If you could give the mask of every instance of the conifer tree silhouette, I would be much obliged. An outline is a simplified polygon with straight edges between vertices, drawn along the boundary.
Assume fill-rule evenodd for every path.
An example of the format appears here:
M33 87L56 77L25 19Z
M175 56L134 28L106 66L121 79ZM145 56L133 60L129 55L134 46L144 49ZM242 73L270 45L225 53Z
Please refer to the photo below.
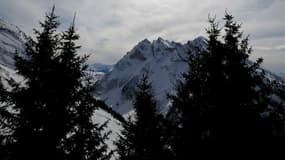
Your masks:
M225 23L224 28L220 28L215 19L209 18L210 26L207 30L208 36L208 46L207 51L197 50L197 54L190 54L188 61L189 70L183 74L183 80L177 81L176 94L169 96L172 103L167 116L172 125L171 145L175 153L177 159L184 159L190 152L195 155L212 151L221 152L228 151L242 154L246 152L250 152L253 148L261 148L262 144L271 144L272 140L272 129L267 119L260 115L268 110L272 93L270 84L264 82L265 78L265 72L259 67L263 60L260 58L253 62L248 59L251 54L252 50L248 45L248 37L244 38L240 30L241 25L236 23L232 15L226 13L224 19ZM224 30L225 35L221 36L221 30ZM242 146L242 148L237 147Z
M26 53L27 57L16 56L16 68L19 74L25 78L25 82L24 86L15 84L10 96L14 105L13 109L17 111L15 121L16 126L13 135L14 141L10 159L80 159L84 160L95 159L108 159L107 147L104 141L107 137L102 131L106 124L102 126L93 123L91 118L96 108L96 101L91 94L92 86L85 72L87 67L85 63L88 56L82 57L77 54L78 46L74 43L79 37L75 30L74 20L69 29L61 34L57 31L59 23L54 12L55 7L53 7L51 12L47 14L44 22L40 23L41 30L35 30L36 35L35 40L30 37L26 44Z
M129 119L123 126L122 136L120 138L116 143L118 149L119 159L126 160L130 160L134 159L139 160L147 160L163 158L164 159L168 159L169 151L165 147L165 143L162 136L163 135L162 120L162 116L156 107L156 102L153 95L151 85L148 80L147 76L143 75L141 80L137 87L134 103L135 114L134 119L136 120Z

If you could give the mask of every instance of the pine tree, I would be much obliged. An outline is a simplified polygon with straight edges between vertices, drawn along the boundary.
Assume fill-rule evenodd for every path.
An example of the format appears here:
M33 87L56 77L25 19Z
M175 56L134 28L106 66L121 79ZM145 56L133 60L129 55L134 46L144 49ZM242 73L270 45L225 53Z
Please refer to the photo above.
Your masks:
M41 156L48 159L54 157L56 154L56 141L60 141L60 137L56 139L51 136L62 135L64 131L58 130L52 130L52 121L56 120L53 118L56 114L56 110L58 106L55 105L56 101L54 94L56 91L54 87L57 77L55 77L56 65L54 58L56 57L58 45L59 45L59 34L55 32L59 24L53 8L52 12L46 15L46 18L44 22L39 24L43 30L34 30L36 35L36 42L31 38L29 38L26 44L26 51L28 58L21 57L17 56L15 65L18 72L21 75L26 79L25 87L19 86L15 86L12 92L12 98L14 102L14 110L18 111L15 130L13 135L16 141L11 159L17 159L21 158L30 159L37 159ZM56 122L54 125L57 126Z
M116 146L117 147L116 152L118 156L118 159L123 160L132 160L135 153L135 122L129 117L127 121L124 123L122 123L123 130L122 130L118 140L115 142L114 143Z
M122 135L116 144L118 149L119 159L126 160L133 159L140 160L147 160L163 158L164 159L171 158L166 156L168 156L169 152L166 148L165 143L162 136L162 116L158 111L156 107L156 103L151 89L151 85L148 81L147 76L143 76L139 84L138 84L135 98L134 103L135 114L134 119L136 120L129 119L126 124L123 125L124 129L122 132Z
M59 57L60 66L58 68L63 70L58 70L61 75L61 84L57 87L61 87L60 91L61 91L60 95L69 96L62 99L67 101L62 103L68 103L68 109L70 112L69 122L65 123L72 127L68 133L68 137L62 140L61 145L65 153L67 153L66 159L87 160L95 159L102 160L106 160L110 158L110 155L107 151L107 146L105 142L109 133L103 133L105 127L107 123L102 125L96 124L91 119L97 106L97 102L90 93L94 90L93 86L89 78L85 73L87 66L83 64L85 63L87 57L80 58L82 57L77 56L76 51L79 47L75 45L74 41L79 38L75 31L74 24L74 20L73 23L67 31L63 34L62 51Z
M224 19L225 23L224 28L225 34L223 38L224 42L221 43L222 48L214 49L209 50L210 55L208 58L214 61L208 61L207 72L208 76L207 85L209 92L208 98L209 102L213 106L208 118L209 124L209 130L211 134L211 140L214 145L218 143L225 146L229 146L233 147L239 145L245 144L243 151L248 151L253 147L258 147L263 143L268 143L270 140L271 128L264 122L265 120L259 115L267 110L269 106L270 90L270 86L264 83L265 74L260 67L262 60L260 57L256 62L250 62L248 58L253 50L248 45L248 37L242 39L241 25L233 21L233 16L226 13ZM214 28L212 31L208 31L209 35L213 34Z
M195 54L189 53L188 62L189 68L187 72L183 73L181 80L177 80L176 89L176 95L168 95L168 96L172 103L166 116L167 120L168 145L170 145L174 153L174 159L181 160L191 156L195 157L199 155L201 158L200 151L201 147L203 147L204 141L205 136L207 136L207 130L205 127L205 120L208 114L204 110L208 107L202 97L204 91L201 89L205 87L205 82L204 73L202 70L202 66L204 65L204 61L202 59L203 54L198 50L195 51L199 54Z
M74 23L70 26L68 30L61 34L56 31L59 24L57 17L54 13L54 6L52 11L46 15L45 21L39 24L43 30L35 30L36 40L30 38L26 45L26 51L27 57L16 57L16 68L19 74L25 78L25 83L23 87L19 84L14 85L13 91L11 93L11 97L13 104L13 109L16 111L15 128L13 135L14 140L11 159L81 159L85 160L92 159L105 159L106 146L104 141L107 137L100 133L104 129L104 125L100 126L92 122L91 118L96 108L96 101L90 94L91 86L84 72L86 68L85 62L87 58L78 56L76 52L79 47L74 42L80 37L75 33Z
M241 25L234 22L233 17L226 13L224 18L225 22L224 28L225 34L220 40L221 30L214 19L210 19L210 26L207 30L209 37L207 51L201 51L197 54L191 54L188 61L189 69L183 76L183 80L177 82L177 95L170 95L170 100L173 102L168 113L168 118L173 122L174 134L170 136L173 148L176 155L176 159L182 159L190 153L193 155L201 153L207 153L207 151L230 151L234 152L238 146L243 146L238 151L248 151L252 148L256 147L260 147L262 143L266 143L271 141L271 127L265 122L266 118L261 118L261 113L265 112L269 105L271 92L268 84L264 83L265 75L260 66L262 59L258 59L255 63L248 60L252 50L248 45L248 37L242 39ZM188 145L188 148L183 147Z

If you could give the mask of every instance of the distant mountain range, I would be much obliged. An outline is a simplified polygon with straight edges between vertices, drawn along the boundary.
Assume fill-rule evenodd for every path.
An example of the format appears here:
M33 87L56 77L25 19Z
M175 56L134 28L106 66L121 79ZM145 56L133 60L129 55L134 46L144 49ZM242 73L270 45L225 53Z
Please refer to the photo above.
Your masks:
M132 110L132 102L136 85L143 74L147 74L153 86L153 92L157 100L158 105L164 113L167 109L168 105L167 93L174 93L175 85L177 79L181 78L181 74L188 69L185 61L188 54L196 54L197 48L200 50L207 50L207 42L205 37L199 37L184 44L167 40L161 38L151 41L144 39L135 46L114 65L110 65L99 63L90 64L87 73L92 77L94 82L96 82L96 89L94 93L95 96L103 100L114 109L122 114L126 114ZM0 19L0 77L13 77L18 80L22 79L14 72L14 59L15 53L21 54L25 53L24 48L25 34L16 26L8 23ZM284 75L277 75L266 70L268 79L279 81L283 86Z
M89 65L89 69L90 69L96 72L101 72L106 73L110 71L111 71L111 70L113 67L113 65L104 64L100 63L93 63L95 64L91 64Z

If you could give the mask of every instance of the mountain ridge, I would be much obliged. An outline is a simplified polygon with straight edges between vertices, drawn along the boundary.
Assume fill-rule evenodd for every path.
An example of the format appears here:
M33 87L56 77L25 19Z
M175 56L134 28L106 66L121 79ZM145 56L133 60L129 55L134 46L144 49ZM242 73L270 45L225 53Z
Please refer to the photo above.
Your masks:
M175 94L175 86L178 79L181 79L182 74L188 70L187 60L188 54L196 54L200 51L207 51L207 38L200 36L191 41L188 41L184 44L172 41L165 40L160 37L152 42L147 39L141 41L122 57L113 67L111 71L106 73L96 84L96 91L93 92L95 96L105 101L110 106L118 112L122 114L127 114L132 111L134 92L137 84L140 78L143 74L147 74L153 87L153 92L157 101L158 106L163 114L167 111L170 103L167 98L167 94ZM275 81L285 88L284 78L282 75L278 75L266 69L260 68L266 72L266 81L270 82Z
M168 102L166 94L174 90L176 80L179 79L182 73L187 70L187 65L184 60L187 59L187 54L190 52L194 54L197 52L197 48L202 50L206 50L206 38L202 37L198 37L192 41L189 41L184 44L172 41L165 40L159 36L159 38L151 42L147 39L142 40L134 47L120 60L115 64L112 70L102 77L97 84L96 87L98 89L95 93L96 96L106 101L107 104L112 106L117 111L124 114L131 110L133 96L135 87L142 74L147 74L153 84L154 88L153 92L158 100L158 107L159 105L164 112L167 108L161 106L166 106ZM154 82L157 80L161 82Z

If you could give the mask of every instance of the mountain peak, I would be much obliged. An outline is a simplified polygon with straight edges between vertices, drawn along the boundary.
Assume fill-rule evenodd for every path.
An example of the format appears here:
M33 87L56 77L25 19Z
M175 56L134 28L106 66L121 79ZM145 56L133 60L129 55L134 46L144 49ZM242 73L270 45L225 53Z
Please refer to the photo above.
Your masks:
M203 37L204 36L200 36L196 38L191 42L195 44L203 45L207 44L207 38Z
M148 74L150 80L153 84L154 89L154 93L158 101L158 106L165 110L168 102L166 95L168 93L172 90L176 81L187 68L187 64L183 60L187 55L191 46L187 44L184 44L176 42L171 42L160 37L152 42L146 39L140 42L130 51L114 66L112 71L107 74L99 81L98 80L97 89L98 89L96 95L101 98L105 100L108 105L110 105L120 113L126 113L131 110L133 95L134 97L134 89L136 85L141 77L142 73ZM192 48L198 44L193 44Z
M132 102L135 94L134 89L141 78L142 74L147 74L152 85L154 94L157 101L157 104L160 108L162 112L166 112L168 110L169 100L167 97L167 93L173 93L177 79L181 79L182 73L188 70L188 66L185 60L189 55L189 53L194 54L198 53L197 47L203 51L207 51L207 38L200 36L184 44L165 40L160 37L152 42L146 39L142 41L137 45L115 65L111 71L106 74L102 79L98 81L96 88L97 88L95 95L99 98L103 99L110 106L117 111L123 114L127 113L132 110ZM278 79L271 75L268 79Z
M207 50L207 45L208 47L207 42L207 38L203 37L204 36L200 36L191 41L188 41L188 45L189 44L192 46L198 47L200 50Z
M159 36L157 39L157 41L164 41L164 39L163 38Z
M201 41L199 42L208 41L206 40L208 39L203 36L199 36L192 41Z
M147 43L147 44L151 43L146 37L145 39L139 42L139 44L142 44Z
M156 43L162 44L160 45L164 45L168 47L171 46L171 42L167 40L165 40L161 37L158 37L158 39L153 41L154 45Z

